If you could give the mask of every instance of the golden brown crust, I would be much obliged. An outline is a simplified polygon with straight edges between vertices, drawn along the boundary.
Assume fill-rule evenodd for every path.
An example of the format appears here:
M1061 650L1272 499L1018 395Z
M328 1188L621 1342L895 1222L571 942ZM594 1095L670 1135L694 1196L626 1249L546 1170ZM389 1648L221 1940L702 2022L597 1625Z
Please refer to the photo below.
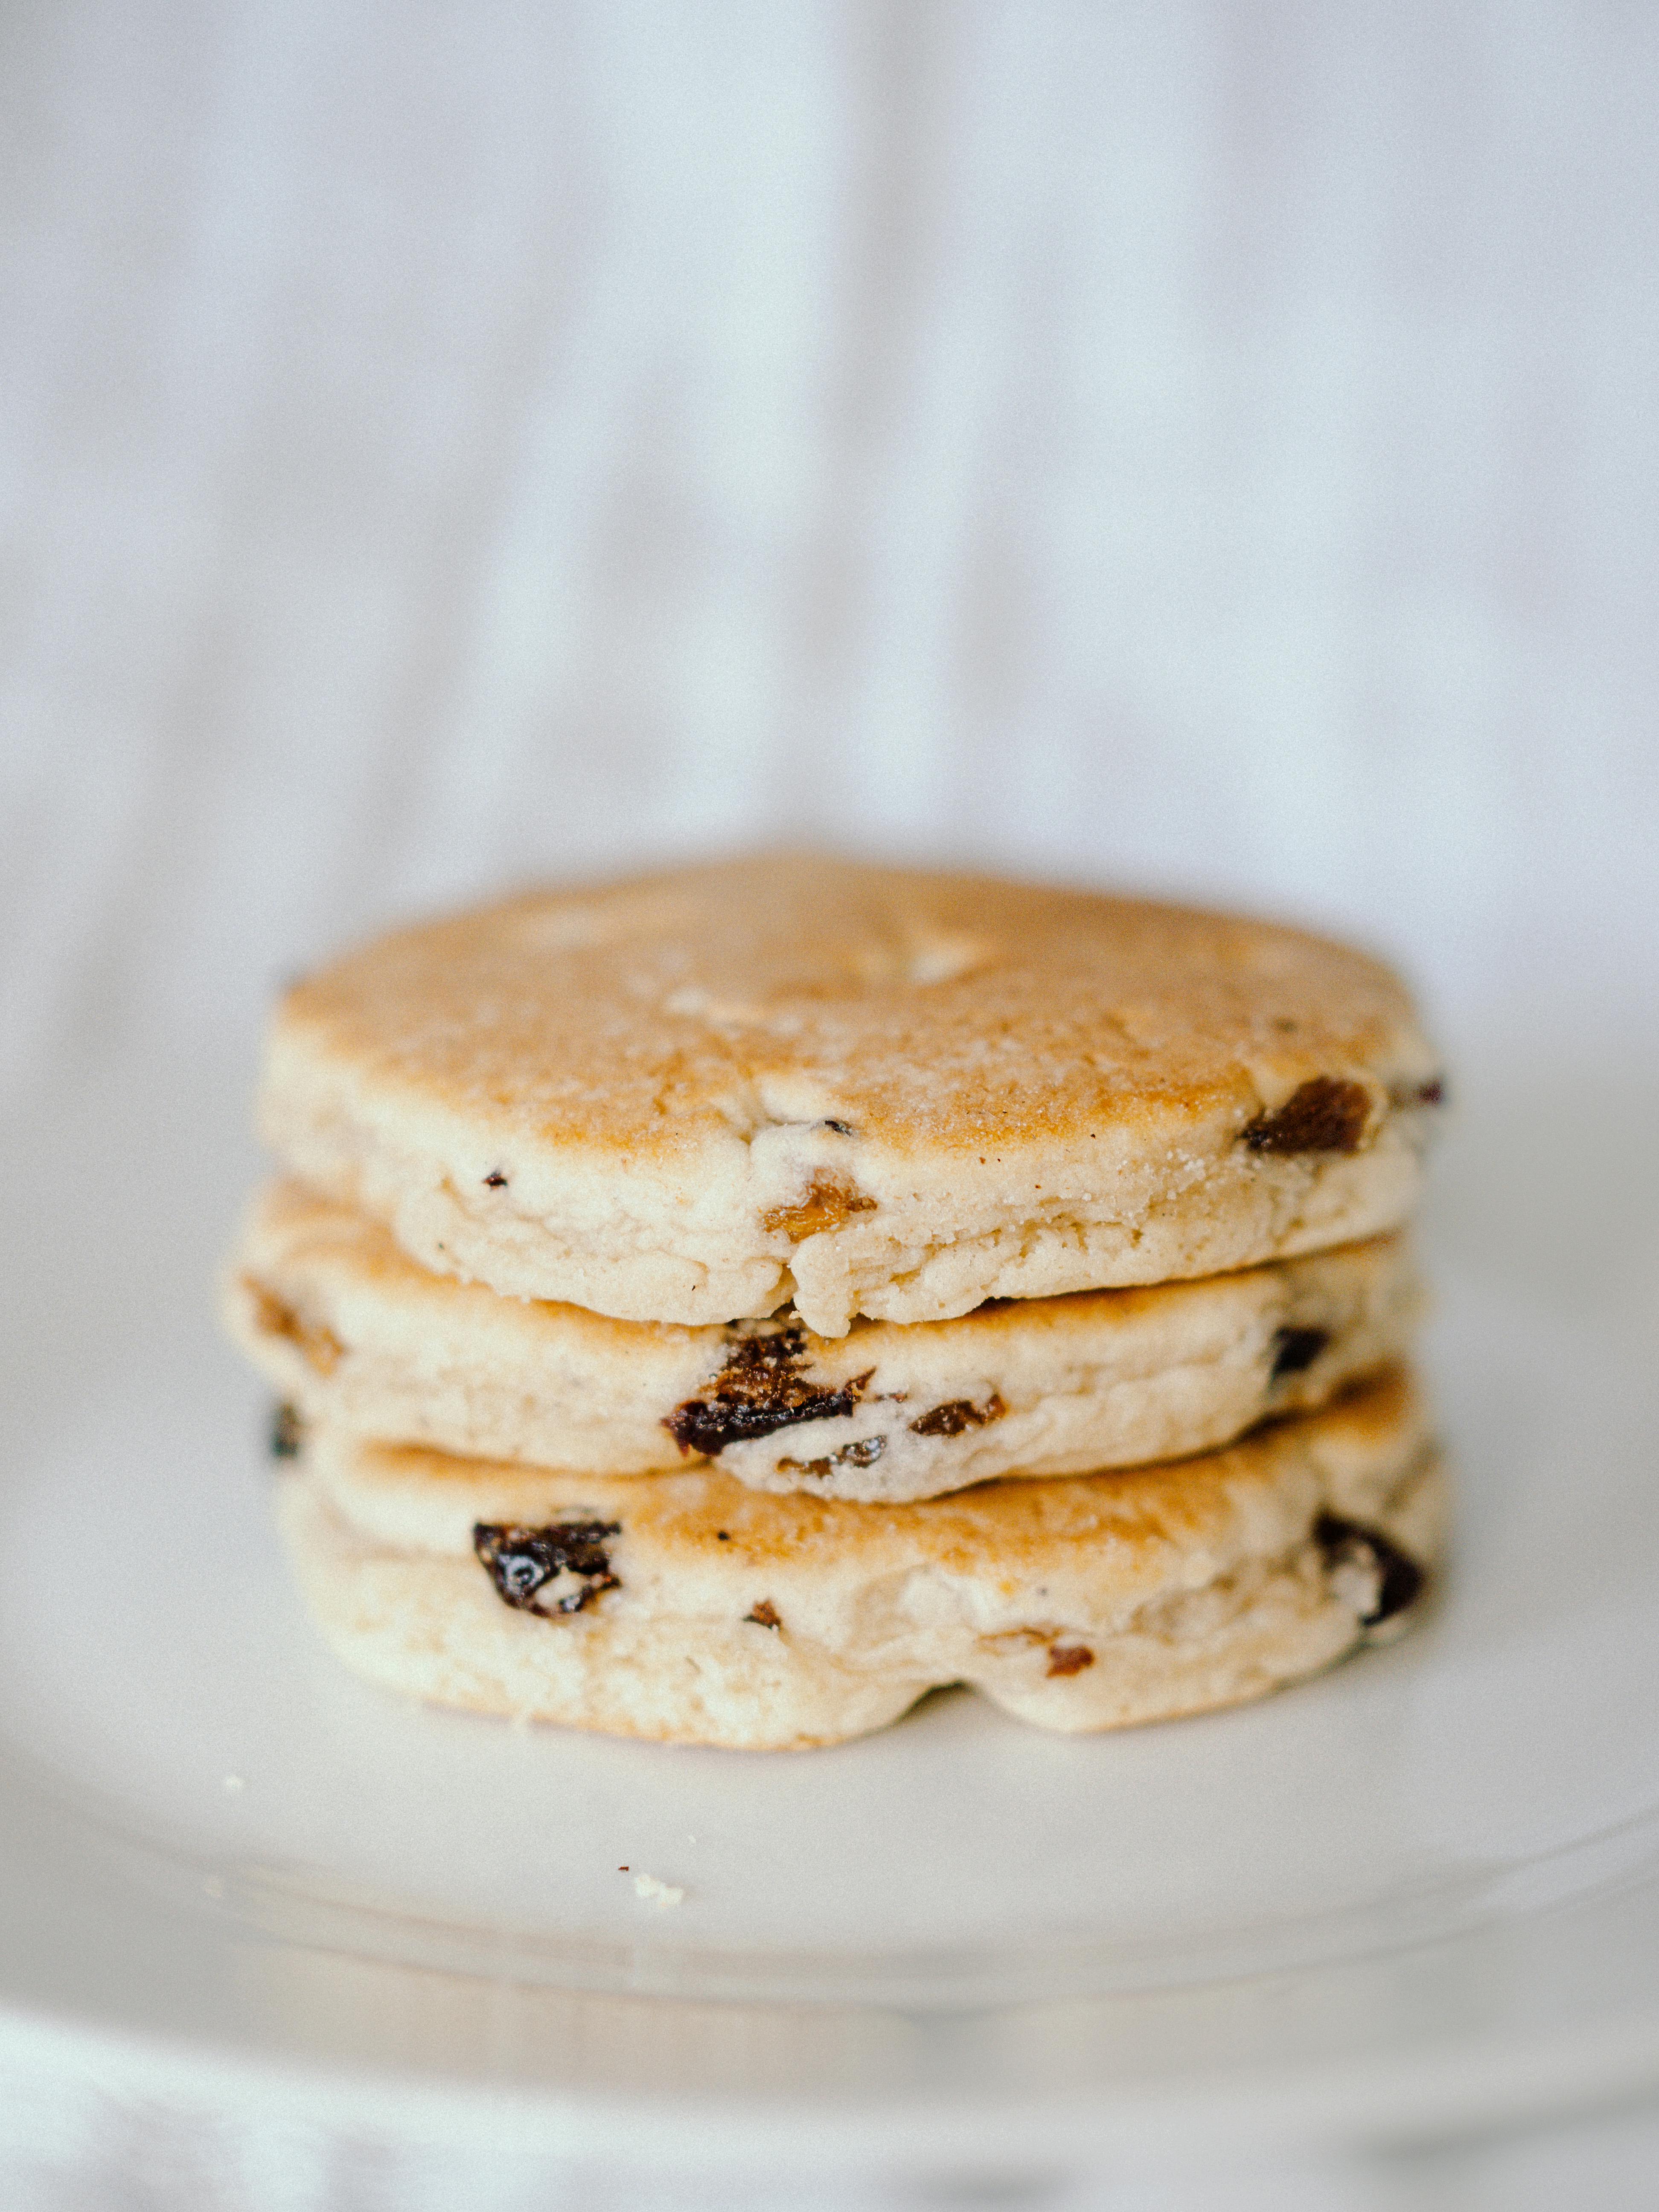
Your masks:
M738 861L574 893L538 893L396 933L292 988L281 1009L283 1026L319 1036L395 1086L476 1116L503 1136L673 1158L697 1137L774 1115L749 1090L775 1079L823 1087L861 1139L963 1153L1142 1117L1160 1126L1229 1104L1248 1121L1261 1106L1263 1067L1283 1098L1306 1079L1361 1070L1383 1082L1398 1060L1421 1065L1410 1000L1394 975L1366 955L1295 930L1188 909L969 876L919 874L801 856Z

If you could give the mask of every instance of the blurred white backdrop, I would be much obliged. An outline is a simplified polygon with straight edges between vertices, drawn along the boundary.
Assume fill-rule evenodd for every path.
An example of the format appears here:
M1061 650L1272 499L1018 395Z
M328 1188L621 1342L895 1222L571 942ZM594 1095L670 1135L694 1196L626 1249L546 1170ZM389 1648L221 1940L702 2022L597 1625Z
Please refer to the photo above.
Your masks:
M389 916L507 881L770 836L951 855L1242 900L1352 929L1406 958L1449 1029L1558 1014L1608 1032L1659 975L1659 628L1652 604L1659 508L1659 204L1653 158L1659 15L1632 4L1388 8L710 0L669 5L46 4L20 0L0 19L0 465L4 644L0 669L0 1067L16 1073L64 1026L249 1024L274 975Z
M591 872L763 838L951 857L1247 902L1352 932L1399 956L1424 985L1455 1067L1530 1071L1517 1104L1548 1146L1587 1066L1651 1058L1659 992L1659 12L1627 0L1388 6L875 0L368 5L368 0L15 0L0 13L0 1087L157 1044L214 1074L196 1119L231 1120L275 979L385 920L527 877ZM34 2204L104 2203L114 2122L54 2079L35 2091L63 2148ZM1549 1206L1630 1218L1617 1146L1480 1247L1547 1234ZM1509 2157L1425 2185L1434 2203L1532 2203ZM1320 2203L1417 2204L1416 2184L1378 2178L1320 2187ZM1659 1298L1640 1235L1600 1295ZM1650 2172L1659 2125L1648 2118L1607 2172ZM1466 1087L1473 1120L1501 1104L1489 1074Z

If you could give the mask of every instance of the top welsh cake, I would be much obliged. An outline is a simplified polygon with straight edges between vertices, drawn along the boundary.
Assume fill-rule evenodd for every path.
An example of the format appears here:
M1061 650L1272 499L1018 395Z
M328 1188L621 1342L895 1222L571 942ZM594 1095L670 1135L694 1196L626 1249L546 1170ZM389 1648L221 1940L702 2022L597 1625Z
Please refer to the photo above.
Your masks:
M566 892L541 892L398 931L291 988L270 1024L261 1097L262 1132L288 1167L321 1191L380 1218L421 1264L518 1297L562 1300L621 1318L699 1324L767 1316L791 1301L810 1330L836 1337L858 1314L904 1323L953 1318L988 1300L1198 1277L1371 1236L1401 1224L1418 1197L1428 1121L1442 1092L1435 1059L1401 981L1363 953L1293 929L1181 908L974 876L902 872L809 856L766 855Z

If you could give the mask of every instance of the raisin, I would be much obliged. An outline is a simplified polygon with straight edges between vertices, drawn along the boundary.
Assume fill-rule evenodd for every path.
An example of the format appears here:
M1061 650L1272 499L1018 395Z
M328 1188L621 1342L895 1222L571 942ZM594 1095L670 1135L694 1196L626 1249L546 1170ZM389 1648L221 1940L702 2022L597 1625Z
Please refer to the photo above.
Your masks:
M271 1456L279 1459L295 1458L300 1455L303 1443L303 1422L296 1407L289 1401L275 1404L271 1412L268 1431L268 1449Z
M725 1363L712 1382L709 1395L685 1400L662 1422L684 1453L694 1451L712 1458L734 1442L766 1436L787 1426L850 1413L875 1371L872 1369L833 1389L807 1381L799 1371L805 1357L805 1331L796 1323L776 1329L739 1334L732 1341Z
M619 1581L611 1571L605 1540L620 1534L620 1524L587 1517L535 1527L515 1524L474 1524L474 1553L490 1576L501 1597L508 1606L543 1614L574 1614Z
M1096 1655L1091 1648L1081 1644L1055 1644L1048 1648L1048 1677L1068 1676L1079 1673L1094 1663Z
M1285 1376L1303 1372L1310 1367L1331 1342L1330 1332L1321 1328L1285 1326L1277 1329L1272 1340L1273 1356L1269 1381L1275 1382Z
M1321 1513L1312 1531L1330 1572L1348 1565L1376 1574L1377 1589L1370 1610L1360 1615L1362 1626L1370 1627L1407 1608L1418 1599L1427 1580L1424 1568L1377 1530L1327 1512Z
M484 1186L492 1188L499 1188L507 1187L508 1178L499 1170L493 1170L483 1178Z
M1448 1087L1444 1075L1437 1075L1419 1084L1396 1086L1390 1091L1390 1103L1397 1109L1408 1110L1419 1107L1439 1107L1447 1101Z
M820 1478L828 1478L839 1468L848 1466L864 1468L873 1464L884 1452L887 1442L884 1434L853 1441L824 1457L805 1462L786 1457L777 1462L778 1470L810 1474Z
M774 1631L780 1631L782 1626L781 1617L769 1600L763 1600L758 1601L744 1617L747 1621Z
M812 1177L802 1203L770 1207L761 1217L765 1229L786 1233L793 1243L836 1226L854 1215L876 1210L876 1200L820 1173Z
M914 1433L927 1437L956 1437L969 1428L982 1426L1004 1416L1007 1407L994 1389L981 1407L966 1400L950 1401L929 1410L908 1425Z
M1286 1154L1326 1152L1352 1153L1359 1147L1370 1107L1370 1094L1362 1084L1318 1076L1302 1084L1279 1109L1258 1115L1240 1132L1243 1141L1254 1152Z

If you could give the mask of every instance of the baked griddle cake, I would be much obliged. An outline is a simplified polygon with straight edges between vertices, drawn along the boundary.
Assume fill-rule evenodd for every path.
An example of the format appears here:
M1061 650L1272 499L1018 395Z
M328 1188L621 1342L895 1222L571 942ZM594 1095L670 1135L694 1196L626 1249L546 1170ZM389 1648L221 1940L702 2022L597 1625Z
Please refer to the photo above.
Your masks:
M617 1317L708 1326L793 1308L809 1330L832 1339L860 1315L909 1324L962 1316L988 1300L1195 1278L1369 1237L1400 1225L1415 1204L1440 1076L1402 985L1366 955L1292 929L1183 908L971 876L908 872L809 857L775 856L673 872L579 892L539 893L393 933L291 988L272 1024L260 1103L263 1132L290 1172L383 1223L421 1266L521 1297L565 1301Z
M459 1459L418 1447L368 1444L325 1425L312 1431L281 1486L280 1521L303 1589L325 1637L343 1661L384 1686L438 1702L629 1735L745 1748L827 1744L881 1727L935 1685L966 1681L1017 1717L1056 1730L1095 1730L1234 1704L1309 1674L1401 1623L1425 1587L1439 1551L1443 1494L1424 1410L1407 1370L1396 1369L1318 1412L1273 1423L1229 1449L1134 1472L994 1485L894 1507L757 1493L714 1469L632 1480Z
M1405 1354L1424 1302L1413 1256L1401 1234L1196 1281L998 1303L954 1320L912 1325L859 1320L844 1338L817 1337L793 1313L718 1327L620 1321L560 1302L520 1300L424 1271L405 1255L383 1225L289 1180L267 1188L251 1210L225 1278L224 1312L232 1334L281 1396L308 1419L372 1438L432 1444L465 1455L609 1474L641 1474L710 1460L750 1486L882 1502L922 1498L1001 1476L1042 1477L1184 1456L1230 1441L1265 1417L1318 1407L1346 1383Z

